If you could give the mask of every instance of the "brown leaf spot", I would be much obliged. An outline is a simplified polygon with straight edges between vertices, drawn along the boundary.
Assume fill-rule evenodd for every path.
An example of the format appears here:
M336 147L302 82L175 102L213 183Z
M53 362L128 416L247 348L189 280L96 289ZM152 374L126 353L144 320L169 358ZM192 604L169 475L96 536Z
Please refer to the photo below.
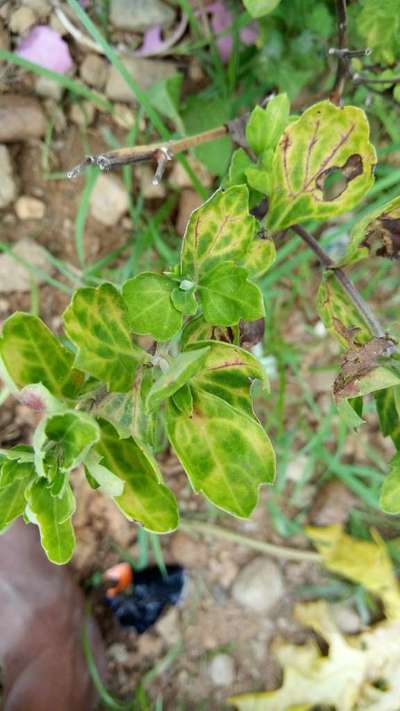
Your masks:
M367 374L380 365L379 359L383 357L388 357L394 353L396 345L396 341L386 336L382 338L375 338L361 346L354 345L348 350L344 356L341 364L341 368L335 380L333 388L334 395L338 398L344 397L348 398L358 394L357 383L358 379Z
M325 201L332 201L338 198L346 189L350 182L363 172L363 163L360 154L354 154L349 157L344 165L340 166L333 166L322 172L316 178L316 187L321 190Z
M372 223L362 244L372 251L374 249L377 256L395 259L400 259L400 218L394 218L389 215L383 215Z

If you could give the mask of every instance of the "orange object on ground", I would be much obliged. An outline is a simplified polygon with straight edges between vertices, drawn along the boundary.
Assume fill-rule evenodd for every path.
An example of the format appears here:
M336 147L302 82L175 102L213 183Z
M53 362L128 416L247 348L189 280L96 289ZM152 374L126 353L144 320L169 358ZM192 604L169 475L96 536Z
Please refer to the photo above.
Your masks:
M127 589L133 583L133 573L131 565L125 561L108 569L104 575L105 580L115 581L115 585L107 589L106 594L107 597L112 598Z

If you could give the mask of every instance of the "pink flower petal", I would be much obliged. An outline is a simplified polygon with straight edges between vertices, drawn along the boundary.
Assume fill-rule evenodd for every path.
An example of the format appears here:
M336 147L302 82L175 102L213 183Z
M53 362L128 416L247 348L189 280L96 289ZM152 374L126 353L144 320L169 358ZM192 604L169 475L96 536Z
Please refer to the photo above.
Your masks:
M139 56L143 57L157 54L163 51L165 44L162 39L161 26L158 25L150 28L145 32L142 45L139 49L135 51L135 56Z
M16 50L17 55L27 60L37 64L47 69L60 73L66 73L72 68L73 64L69 49L67 44L57 32L45 25L38 25L33 28L25 38L23 38Z
M255 44L258 38L259 34L259 24L255 21L244 27L240 32L240 38L242 42L246 45L251 45Z

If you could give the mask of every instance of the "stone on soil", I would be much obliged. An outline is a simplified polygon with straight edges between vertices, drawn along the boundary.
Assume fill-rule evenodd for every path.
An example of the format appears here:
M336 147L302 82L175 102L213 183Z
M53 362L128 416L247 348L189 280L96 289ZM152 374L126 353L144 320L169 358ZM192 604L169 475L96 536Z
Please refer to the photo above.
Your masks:
M326 526L346 522L351 511L354 505L354 497L351 491L339 480L331 480L324 484L319 490L315 498L309 514L309 519L312 524L318 526Z
M110 20L115 28L127 31L142 31L159 24L163 29L168 27L174 22L175 14L171 7L170 7L160 0L129 0L111 0L110 13Z
M129 202L127 193L121 180L117 176L101 174L97 180L90 199L90 211L92 216L103 225L110 226L116 225L120 219L128 209Z
M129 57L123 56L122 60L133 80L137 82L142 89L146 89L159 80L166 79L176 73L176 68L173 62L167 61ZM125 81L114 66L110 66L108 78L105 91L108 98L114 101L137 103L134 94Z
M209 665L209 674L214 685L222 687L229 687L233 684L235 677L235 669L234 660L228 654L216 654L211 661Z
M108 72L108 66L106 61L96 54L87 54L85 57L80 67L80 74L83 80L88 84L100 90L106 83Z
M43 202L35 197L25 195L18 198L15 204L15 210L17 215L20 220L39 220L43 218L45 213L45 206Z
M64 90L62 86L57 82L44 76L38 76L35 81L35 92L40 96L47 98L51 98L59 101L61 98Z
M37 18L36 18L35 14L31 8L22 6L14 12L12 14L9 21L9 26L11 31L16 34L21 35L25 34L35 23Z
M32 277L39 285L45 279L32 274L28 269L18 262L9 254L4 253L0 255L0 293L8 293L16 291L29 291L31 288ZM13 249L13 253L17 256L21 258L31 266L39 269L46 273L51 273L51 266L42 247L30 239L23 239L18 242Z
M255 612L259 612L266 613L276 605L280 600L284 592L284 588L283 579L279 568L275 562L265 557L257 557L245 566L239 574L233 586L232 595L235 601L241 605Z
M47 122L41 106L38 100L32 97L16 94L6 93L0 95L0 143L23 141L33 138L39 138L45 134Z
M14 179L12 165L8 149L5 145L0 145L0 209L7 207L15 199L17 192L17 188Z

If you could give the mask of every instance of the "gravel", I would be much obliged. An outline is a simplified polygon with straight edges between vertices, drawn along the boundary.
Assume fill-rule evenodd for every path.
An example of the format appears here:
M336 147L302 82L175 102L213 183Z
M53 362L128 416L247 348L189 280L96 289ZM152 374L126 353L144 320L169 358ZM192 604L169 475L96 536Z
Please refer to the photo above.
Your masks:
M257 557L245 566L239 574L233 586L232 593L234 600L241 605L256 612L261 612L265 613L272 609L280 600L284 592L284 588L283 579L279 568L275 562L265 557Z

